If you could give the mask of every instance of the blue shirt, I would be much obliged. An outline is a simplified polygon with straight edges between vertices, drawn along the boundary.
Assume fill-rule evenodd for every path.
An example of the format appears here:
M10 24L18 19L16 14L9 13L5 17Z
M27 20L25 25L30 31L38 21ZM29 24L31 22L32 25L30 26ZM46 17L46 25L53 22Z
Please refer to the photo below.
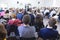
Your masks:
M18 13L17 15L17 19L22 20L23 16L23 14L22 13Z
M20 36L20 37L27 38L35 37L35 27L34 26L30 27L32 26L26 26L22 25L24 26L19 26L18 28Z
M46 39L57 38L58 32L59 31L49 28L42 28L39 32L39 36L43 38L44 39Z

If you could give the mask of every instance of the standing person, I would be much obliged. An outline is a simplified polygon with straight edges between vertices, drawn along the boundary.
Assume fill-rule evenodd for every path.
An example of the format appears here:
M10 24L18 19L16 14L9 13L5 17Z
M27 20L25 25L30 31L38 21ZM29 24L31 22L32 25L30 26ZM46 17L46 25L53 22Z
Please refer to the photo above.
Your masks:
M22 9L20 9L18 14L16 15L17 17L17 19L22 20L23 16Z
M41 14L37 14L35 20L35 24L36 30L38 33L40 29L44 27L43 20L43 16Z
M24 38L21 40L36 40L34 39L35 37L35 27L34 26L30 26L29 24L31 21L31 19L29 15L24 15L22 21L23 21L23 25L22 25L18 27L19 33L21 38ZM32 39L29 38L34 38Z
M4 25L0 23L0 40L6 40L7 31L6 30Z
M43 38L44 40L48 40L46 39L51 40L56 40L58 36L58 31L54 29L53 28L56 20L54 18L50 18L48 24L47 28L44 28L40 29L39 33L39 37Z

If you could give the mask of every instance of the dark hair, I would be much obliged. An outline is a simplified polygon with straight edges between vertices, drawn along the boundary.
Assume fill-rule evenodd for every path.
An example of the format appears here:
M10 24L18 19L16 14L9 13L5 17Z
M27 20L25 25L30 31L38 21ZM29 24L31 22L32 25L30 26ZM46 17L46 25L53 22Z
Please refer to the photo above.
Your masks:
M7 9L5 13L9 13L9 9L8 11Z
M25 16L24 14L22 21L24 22L22 23L29 24L31 21L31 17L27 14Z
M30 8L29 7L27 11L31 12L32 9Z
M20 13L23 9L19 9Z
M43 20L43 16L41 14L37 14L35 20L37 22L42 22Z
M4 18L2 15L1 18Z

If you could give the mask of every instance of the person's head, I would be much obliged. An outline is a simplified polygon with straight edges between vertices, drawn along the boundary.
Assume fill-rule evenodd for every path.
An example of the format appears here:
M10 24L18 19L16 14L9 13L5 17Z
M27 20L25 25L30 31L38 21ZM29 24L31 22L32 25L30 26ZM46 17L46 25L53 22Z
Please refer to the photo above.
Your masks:
M2 19L5 17L1 16Z
M29 7L27 11L32 12L32 9L30 8Z
M29 24L31 21L31 17L27 14L23 16L22 22L25 24Z
M3 24L0 23L0 40L4 40L4 38L6 38L7 31L6 30Z
M5 13L9 13L9 9L8 11L7 9Z
M56 23L56 19L54 18L50 18L48 23L49 25L49 26L53 27Z
M37 22L43 22L43 16L41 14L37 14L35 20Z
M19 9L19 13L20 11L22 14L23 10L24 9Z
M12 13L14 14L11 14L12 19L13 18L16 18L16 14Z

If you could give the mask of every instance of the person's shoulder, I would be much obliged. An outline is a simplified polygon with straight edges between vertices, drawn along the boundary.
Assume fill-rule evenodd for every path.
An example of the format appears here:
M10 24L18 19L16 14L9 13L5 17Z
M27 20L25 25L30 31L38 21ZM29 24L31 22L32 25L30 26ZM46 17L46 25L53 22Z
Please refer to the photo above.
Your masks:
M31 28L35 28L35 26L28 26Z
M48 28L42 28L39 30L46 30Z
M18 27L19 30L24 28L25 27L21 25L19 26Z
M40 31L45 31L49 29L46 28L41 28Z
M55 32L59 32L58 31L54 29L53 31Z
M25 27L23 25L19 25L21 26L17 26L20 28Z
M57 30L54 30L54 32L56 35L59 34Z

